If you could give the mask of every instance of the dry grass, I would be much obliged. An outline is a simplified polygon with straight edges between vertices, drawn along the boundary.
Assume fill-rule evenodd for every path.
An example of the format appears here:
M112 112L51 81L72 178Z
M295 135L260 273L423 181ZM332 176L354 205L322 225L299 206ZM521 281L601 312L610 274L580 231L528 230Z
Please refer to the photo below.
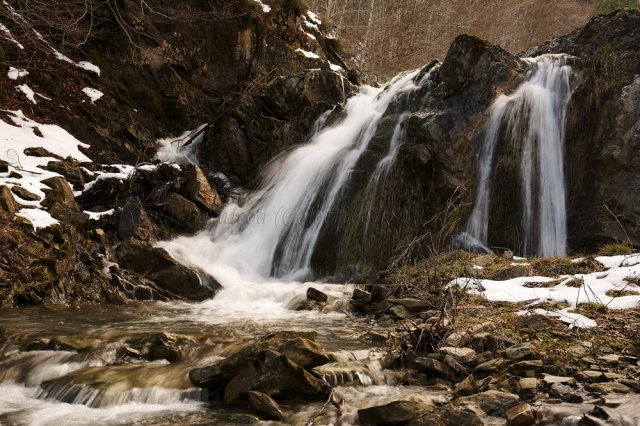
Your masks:
M635 250L629 244L618 242L614 243L610 243L603 246L599 248L598 253L599 256L628 255L633 254Z

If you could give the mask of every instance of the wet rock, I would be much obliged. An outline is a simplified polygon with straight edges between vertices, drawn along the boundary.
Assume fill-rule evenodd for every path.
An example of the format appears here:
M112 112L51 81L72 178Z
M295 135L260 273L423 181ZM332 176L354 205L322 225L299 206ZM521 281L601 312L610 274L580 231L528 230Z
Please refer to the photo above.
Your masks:
M160 333L152 337L148 350L148 356L150 360L160 360L164 359L170 362L175 362L181 359L181 353L177 346L180 338L178 336L168 333Z
M118 225L118 234L121 239L125 240L134 237L145 241L153 238L156 234L154 226L147 214L139 198L137 197L128 197L122 209L120 219Z
M395 401L384 405L376 406L364 409L358 410L358 417L360 424L367 425L392 424L402 424L418 418L426 411L430 410L431 407L424 403L416 401Z
M80 335L72 335L70 336L60 336L52 338L48 343L46 348L49 350L72 351L80 352L89 350L97 346L100 341L96 339Z
M70 208L77 208L77 207L73 191L67 180L62 177L53 177L41 181L51 189L43 189L46 195L44 201L42 201L42 205L46 207L51 207L56 204Z
M265 415L268 419L273 420L280 420L284 417L284 413L282 411L280 407L272 398L262 392L250 391L247 394L249 406L255 410L259 413Z
M532 408L529 404L523 403L513 407L506 411L505 416L508 426L528 426L532 425L536 423L536 417L534 412Z
M123 346L117 349L116 357L119 361L125 358L142 359L145 358L144 354L139 350L133 348L129 346Z
M524 343L508 347L505 351L505 355L508 359L513 360L522 360L533 356L533 351L531 347L531 344L527 342L528 343Z
M196 202L208 211L218 214L222 211L223 205L222 199L215 189L212 188L207 179L204 173L200 167L196 165L189 165L186 170L186 180L185 189L190 198Z
M330 360L321 345L311 340L300 337L296 337L277 346L277 350L281 353L285 355L294 362L308 369L328 363Z
M10 214L14 214L17 210L17 206L9 188L3 185L4 186L0 186L0 209Z
M463 348L453 347L441 347L438 351L451 355L457 361L461 363L468 363L472 362L476 355L476 353L473 349L462 347Z
M172 192L167 194L161 204L161 207L168 216L178 224L178 225L191 232L195 232L201 229L204 223L204 217L201 212L195 204L177 193Z
M131 239L120 244L117 250L117 257L122 266L153 281L157 286L178 296L193 300L201 300L212 297L221 287L213 278L208 276L202 271L197 272L177 262L163 249L152 246L148 243L135 239Z
M473 375L468 375L465 379L457 384L454 389L454 395L458 396L458 397L462 396L466 396L473 395L476 391L476 380Z
M432 306L426 302L419 299L411 298L402 298L400 299L395 299L391 300L391 304L402 306L408 310L412 312L417 312L424 311L430 308Z
M371 293L357 288L355 288L352 295L352 300L357 301L370 302L371 300Z
M328 296L324 293L312 287L309 287L306 293L306 296L308 300L320 303L326 303L328 300Z
M328 392L325 383L316 378L299 365L293 362L283 355L271 350L265 350L258 354L253 363L247 364L229 381L224 390L224 398L226 402L235 401L239 396L251 391L259 391L271 396L286 393L291 393L312 398L325 398Z
M15 195L23 199L23 200L32 201L40 201L40 197L38 195L34 194L31 192L20 186L14 186L10 189Z
M563 401L571 403L583 403L583 397L575 393L575 391L570 387L564 384L560 383L552 383L549 393L550 396L561 399Z
M444 365L438 361L434 359L423 357L418 357L414 362L416 369L420 372L430 375L434 375L444 377L448 376L448 371Z
M192 384L198 387L208 389L215 393L221 391L226 383L223 373L218 365L213 365L211 366L203 367L194 369L189 372L189 378Z
M532 398L537 391L538 385L538 380L535 378L521 378L518 382L518 392L521 398L528 399Z
M461 403L469 403L474 404L481 408L486 413L490 415L501 416L510 408L515 405L520 401L520 398L516 395L495 390L490 390L470 396L463 397L458 400Z
M623 384L616 382L607 382L605 383L594 383L585 385L585 389L591 392L597 392L602 394L621 393L619 394L633 393L634 390Z

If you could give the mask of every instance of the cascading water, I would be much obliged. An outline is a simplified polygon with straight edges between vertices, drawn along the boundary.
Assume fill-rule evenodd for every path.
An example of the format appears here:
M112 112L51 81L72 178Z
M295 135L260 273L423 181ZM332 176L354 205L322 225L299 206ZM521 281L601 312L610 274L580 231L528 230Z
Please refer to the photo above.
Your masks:
M523 253L544 256L564 255L566 251L566 195L563 158L566 116L572 93L570 83L571 70L564 55L544 55L537 58L525 59L530 67L525 80L513 94L499 96L491 107L489 123L479 158L477 187L474 208L466 226L469 235L487 245L490 216L491 184L496 147L502 138L512 143L522 142L521 168L522 212Z
M382 90L366 86L346 103L344 117L339 123L320 128L328 116L323 114L309 142L274 160L263 174L261 189L244 197L239 204L228 205L212 228L194 237L179 238L163 245L179 260L201 267L221 281L226 289L238 286L246 287L248 282L263 282L271 276L280 281L291 281L309 276L311 258L322 227L331 210L339 200L355 165L368 146L375 133L379 122L390 103L407 92L417 89L415 79L419 71L399 75ZM390 162L400 143L392 144L387 156Z

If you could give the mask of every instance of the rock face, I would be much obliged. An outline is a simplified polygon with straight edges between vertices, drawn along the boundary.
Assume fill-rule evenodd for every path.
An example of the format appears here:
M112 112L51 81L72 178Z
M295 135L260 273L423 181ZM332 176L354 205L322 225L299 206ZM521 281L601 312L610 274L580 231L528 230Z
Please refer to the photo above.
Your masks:
M197 272L185 266L178 263L163 249L154 247L147 243L135 239L131 239L122 243L118 248L118 257L125 267L136 273L140 274L154 282L159 287L179 297L194 300L201 300L212 297L221 287L214 279L208 276L202 271Z

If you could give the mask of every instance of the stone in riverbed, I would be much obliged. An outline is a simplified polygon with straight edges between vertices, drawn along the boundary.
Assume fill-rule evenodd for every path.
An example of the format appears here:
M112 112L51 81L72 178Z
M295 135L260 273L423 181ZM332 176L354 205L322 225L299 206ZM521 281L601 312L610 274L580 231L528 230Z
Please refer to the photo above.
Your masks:
M357 288L355 288L352 295L352 300L356 301L369 302L370 302L371 298L371 293Z
M537 392L538 382L537 378L521 378L518 382L518 390L521 398L528 399L532 397Z
M459 397L462 396L468 396L473 395L476 391L476 378L472 375L468 375L467 377L456 385L454 389L454 395Z
M482 373L491 373L495 372L499 369L505 364L505 360L501 358L496 358L481 364L477 365L473 372Z
M365 425L394 424L403 424L411 421L421 416L426 412L435 410L433 407L421 402L415 401L395 401L387 404L358 410L358 416L360 424Z
M171 192L162 200L161 207L168 216L180 226L190 232L195 232L201 229L204 223L205 217L195 204L177 193Z
M534 412L530 404L522 403L510 409L505 413L505 417L507 421L507 426L528 426L536 424L536 417Z
M284 417L284 413L282 411L280 407L272 398L262 392L250 391L247 394L250 407L257 411L259 413L265 415L268 419L273 420L280 420Z
M598 383L586 384L585 389L591 392L597 392L602 394L621 393L621 394L632 393L634 392L634 390L620 383L616 382L608 382L604 383Z
M416 369L420 372L425 373L431 375L435 375L445 377L448 375L448 371L444 365L438 361L434 359L423 357L419 357L414 361Z
M388 310L388 312L396 318L401 319L408 319L412 317L412 316L408 309L401 305L392 305Z
M306 296L308 300L320 303L326 303L328 300L328 296L324 293L323 292L312 287L309 287L306 292Z
M212 188L207 179L204 173L200 167L196 165L188 165L186 172L186 181L185 188L190 198L198 203L204 208L209 211L218 214L222 211L223 205L222 199L215 189Z
M553 383L549 392L549 395L562 400L569 403L583 403L583 397L575 393L573 389L566 385L561 383Z
M520 398L516 395L495 390L489 390L471 396L463 397L458 400L460 404L474 404L481 408L486 413L489 415L501 416L510 408L515 405L520 401Z

